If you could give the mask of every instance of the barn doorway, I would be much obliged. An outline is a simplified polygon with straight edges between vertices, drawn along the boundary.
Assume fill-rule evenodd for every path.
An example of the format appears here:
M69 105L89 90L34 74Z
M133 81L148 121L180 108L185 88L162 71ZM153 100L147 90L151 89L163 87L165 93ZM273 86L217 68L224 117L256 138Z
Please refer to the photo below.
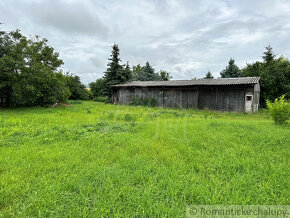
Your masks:
M248 93L245 97L245 112L252 112L253 104L253 95L248 95Z
M5 97L0 97L0 107L6 107L7 105L7 98Z

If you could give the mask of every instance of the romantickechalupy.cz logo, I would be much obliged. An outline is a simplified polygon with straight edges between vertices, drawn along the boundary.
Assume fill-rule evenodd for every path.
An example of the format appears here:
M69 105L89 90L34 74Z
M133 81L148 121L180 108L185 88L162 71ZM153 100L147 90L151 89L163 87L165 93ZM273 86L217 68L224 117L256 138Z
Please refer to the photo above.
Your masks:
M268 217L276 217L280 218L285 217L289 217L290 215L290 206L288 205L189 205L186 210L186 217Z

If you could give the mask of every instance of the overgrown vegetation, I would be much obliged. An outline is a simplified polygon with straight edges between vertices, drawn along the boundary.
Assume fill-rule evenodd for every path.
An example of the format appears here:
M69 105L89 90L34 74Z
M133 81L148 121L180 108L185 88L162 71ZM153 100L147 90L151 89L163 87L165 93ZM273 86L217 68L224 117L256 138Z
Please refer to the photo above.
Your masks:
M267 113L240 114L205 111L123 106L99 103L92 101L88 102L70 101L71 107L11 109L0 109L0 217L115 217L183 217L187 205L203 204L220 205L287 205L290 198L289 183L290 130L289 125L275 125Z
M285 100L285 96L284 95L280 97L275 99L273 103L271 101L267 100L266 102L272 117L276 124L285 124L290 118L290 103Z

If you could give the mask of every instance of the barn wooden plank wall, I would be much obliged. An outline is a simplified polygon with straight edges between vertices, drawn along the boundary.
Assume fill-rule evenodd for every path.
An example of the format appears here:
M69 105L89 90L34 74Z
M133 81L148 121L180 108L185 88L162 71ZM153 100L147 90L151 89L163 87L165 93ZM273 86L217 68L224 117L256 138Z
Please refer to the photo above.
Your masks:
M123 87L119 89L115 89L113 92L113 96L115 96L115 101L120 104L128 104L135 98L145 98L154 97L157 101L157 105L161 107L189 108L207 109L224 111L228 111L243 112L245 108L245 96L246 92L254 96L254 104L258 105L259 102L259 86L254 87L254 85L242 85L240 86L203 86L184 88L186 87L149 87L151 88L143 87ZM258 106L254 106L257 110Z
M259 77L242 77L238 78L228 78L206 79L182 80L158 81L136 81L113 85L111 86L112 90L112 102L119 104L129 104L134 99L147 98L154 97L157 101L157 105L161 107L192 108L219 110L224 111L249 112L253 112L258 110L260 91Z

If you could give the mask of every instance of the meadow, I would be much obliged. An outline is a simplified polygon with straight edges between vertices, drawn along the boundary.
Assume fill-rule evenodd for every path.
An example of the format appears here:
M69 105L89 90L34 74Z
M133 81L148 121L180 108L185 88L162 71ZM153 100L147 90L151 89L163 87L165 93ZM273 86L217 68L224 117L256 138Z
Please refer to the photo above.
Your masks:
M71 105L52 108L43 108L39 107L29 108L0 109L0 217L28 216L51 217L107 216L128 217L183 216L187 205L205 204L266 205L290 205L290 169L289 165L290 147L290 125L275 125L267 113L261 112L250 114L242 114L182 109L170 109L135 106L120 106L95 102L73 101Z

